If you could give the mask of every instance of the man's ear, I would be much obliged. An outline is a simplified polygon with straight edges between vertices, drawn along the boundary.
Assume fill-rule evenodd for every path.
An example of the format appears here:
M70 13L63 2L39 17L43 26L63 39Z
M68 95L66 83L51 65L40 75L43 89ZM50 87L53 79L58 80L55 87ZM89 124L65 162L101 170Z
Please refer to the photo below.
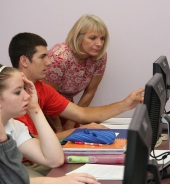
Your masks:
M2 101L1 96L0 98L0 110L2 107L1 105Z
M21 57L20 55L20 66L26 68L28 67L29 61L29 60L26 56L22 55Z

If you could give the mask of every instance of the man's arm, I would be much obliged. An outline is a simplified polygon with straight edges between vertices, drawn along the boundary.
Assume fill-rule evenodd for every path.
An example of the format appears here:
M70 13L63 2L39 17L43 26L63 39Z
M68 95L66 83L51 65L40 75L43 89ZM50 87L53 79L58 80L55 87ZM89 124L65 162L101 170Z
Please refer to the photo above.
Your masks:
M101 124L99 124L92 122L94 123L90 123L85 125L83 125L78 128L82 128L97 129L109 129L107 127ZM56 134L58 138L59 139L63 139L71 134L76 128L71 129L60 132L56 133Z
M60 115L65 118L70 119L73 121L79 122L81 123L98 122L102 122L108 119L118 115L128 110L130 110L136 107L137 104L142 103L144 98L143 96L144 88L141 88L137 90L132 92L130 95L123 100L119 102L113 103L108 105L97 107L81 107L73 103L69 102L69 103L66 108Z

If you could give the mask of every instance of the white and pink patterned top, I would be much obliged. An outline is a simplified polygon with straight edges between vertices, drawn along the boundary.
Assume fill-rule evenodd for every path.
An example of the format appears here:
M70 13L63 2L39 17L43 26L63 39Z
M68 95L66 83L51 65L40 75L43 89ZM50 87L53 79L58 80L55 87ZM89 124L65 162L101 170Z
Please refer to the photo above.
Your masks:
M50 57L52 63L48 69L47 72L46 76L46 80L50 81L50 82L58 84L59 86L58 92L70 100L73 100L73 97L83 90L87 87L93 75L100 75L104 73L106 65L107 58L106 54L102 59L98 60L96 60L93 58L88 58L86 61L84 66L80 65L73 54L69 47L66 43L59 43L61 44L56 44L53 48L49 50L49 59Z

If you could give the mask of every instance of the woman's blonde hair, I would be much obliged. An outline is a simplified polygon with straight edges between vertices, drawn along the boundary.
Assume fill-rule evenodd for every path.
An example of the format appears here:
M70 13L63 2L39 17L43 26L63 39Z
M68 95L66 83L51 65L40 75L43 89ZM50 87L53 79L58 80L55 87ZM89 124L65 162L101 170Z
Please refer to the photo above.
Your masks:
M98 17L94 15L90 15L86 14L86 15L81 16L77 21L69 32L66 39L66 42L72 51L77 55L82 55L86 54L81 50L81 43L84 36L89 30L91 31L98 32L104 34L105 38L104 45L96 59L100 59L101 58L105 55L108 42L109 38L109 35L107 27L103 21Z
M14 72L17 72L15 71L19 72L19 70L15 68L11 67L4 67L4 66L0 64L0 97L2 95L3 91L7 88L8 84L7 84L6 80L12 77Z

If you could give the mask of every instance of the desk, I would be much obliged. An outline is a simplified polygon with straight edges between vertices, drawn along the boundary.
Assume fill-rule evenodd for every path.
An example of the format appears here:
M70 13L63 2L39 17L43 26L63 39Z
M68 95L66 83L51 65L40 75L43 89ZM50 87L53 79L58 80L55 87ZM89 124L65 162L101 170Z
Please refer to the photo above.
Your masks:
M78 168L79 167L83 165L84 164L65 164L61 166L62 167L52 169L48 174L47 176L52 177L57 177L64 176L66 173ZM113 183L113 180L100 180L99 182L102 184L122 184L122 181L117 181L115 179ZM163 141L161 145L156 149L158 149L162 150L167 148L168 142L169 141ZM161 184L170 184L170 178L166 179L165 179L161 181ZM168 169L168 173L170 173L170 166Z

